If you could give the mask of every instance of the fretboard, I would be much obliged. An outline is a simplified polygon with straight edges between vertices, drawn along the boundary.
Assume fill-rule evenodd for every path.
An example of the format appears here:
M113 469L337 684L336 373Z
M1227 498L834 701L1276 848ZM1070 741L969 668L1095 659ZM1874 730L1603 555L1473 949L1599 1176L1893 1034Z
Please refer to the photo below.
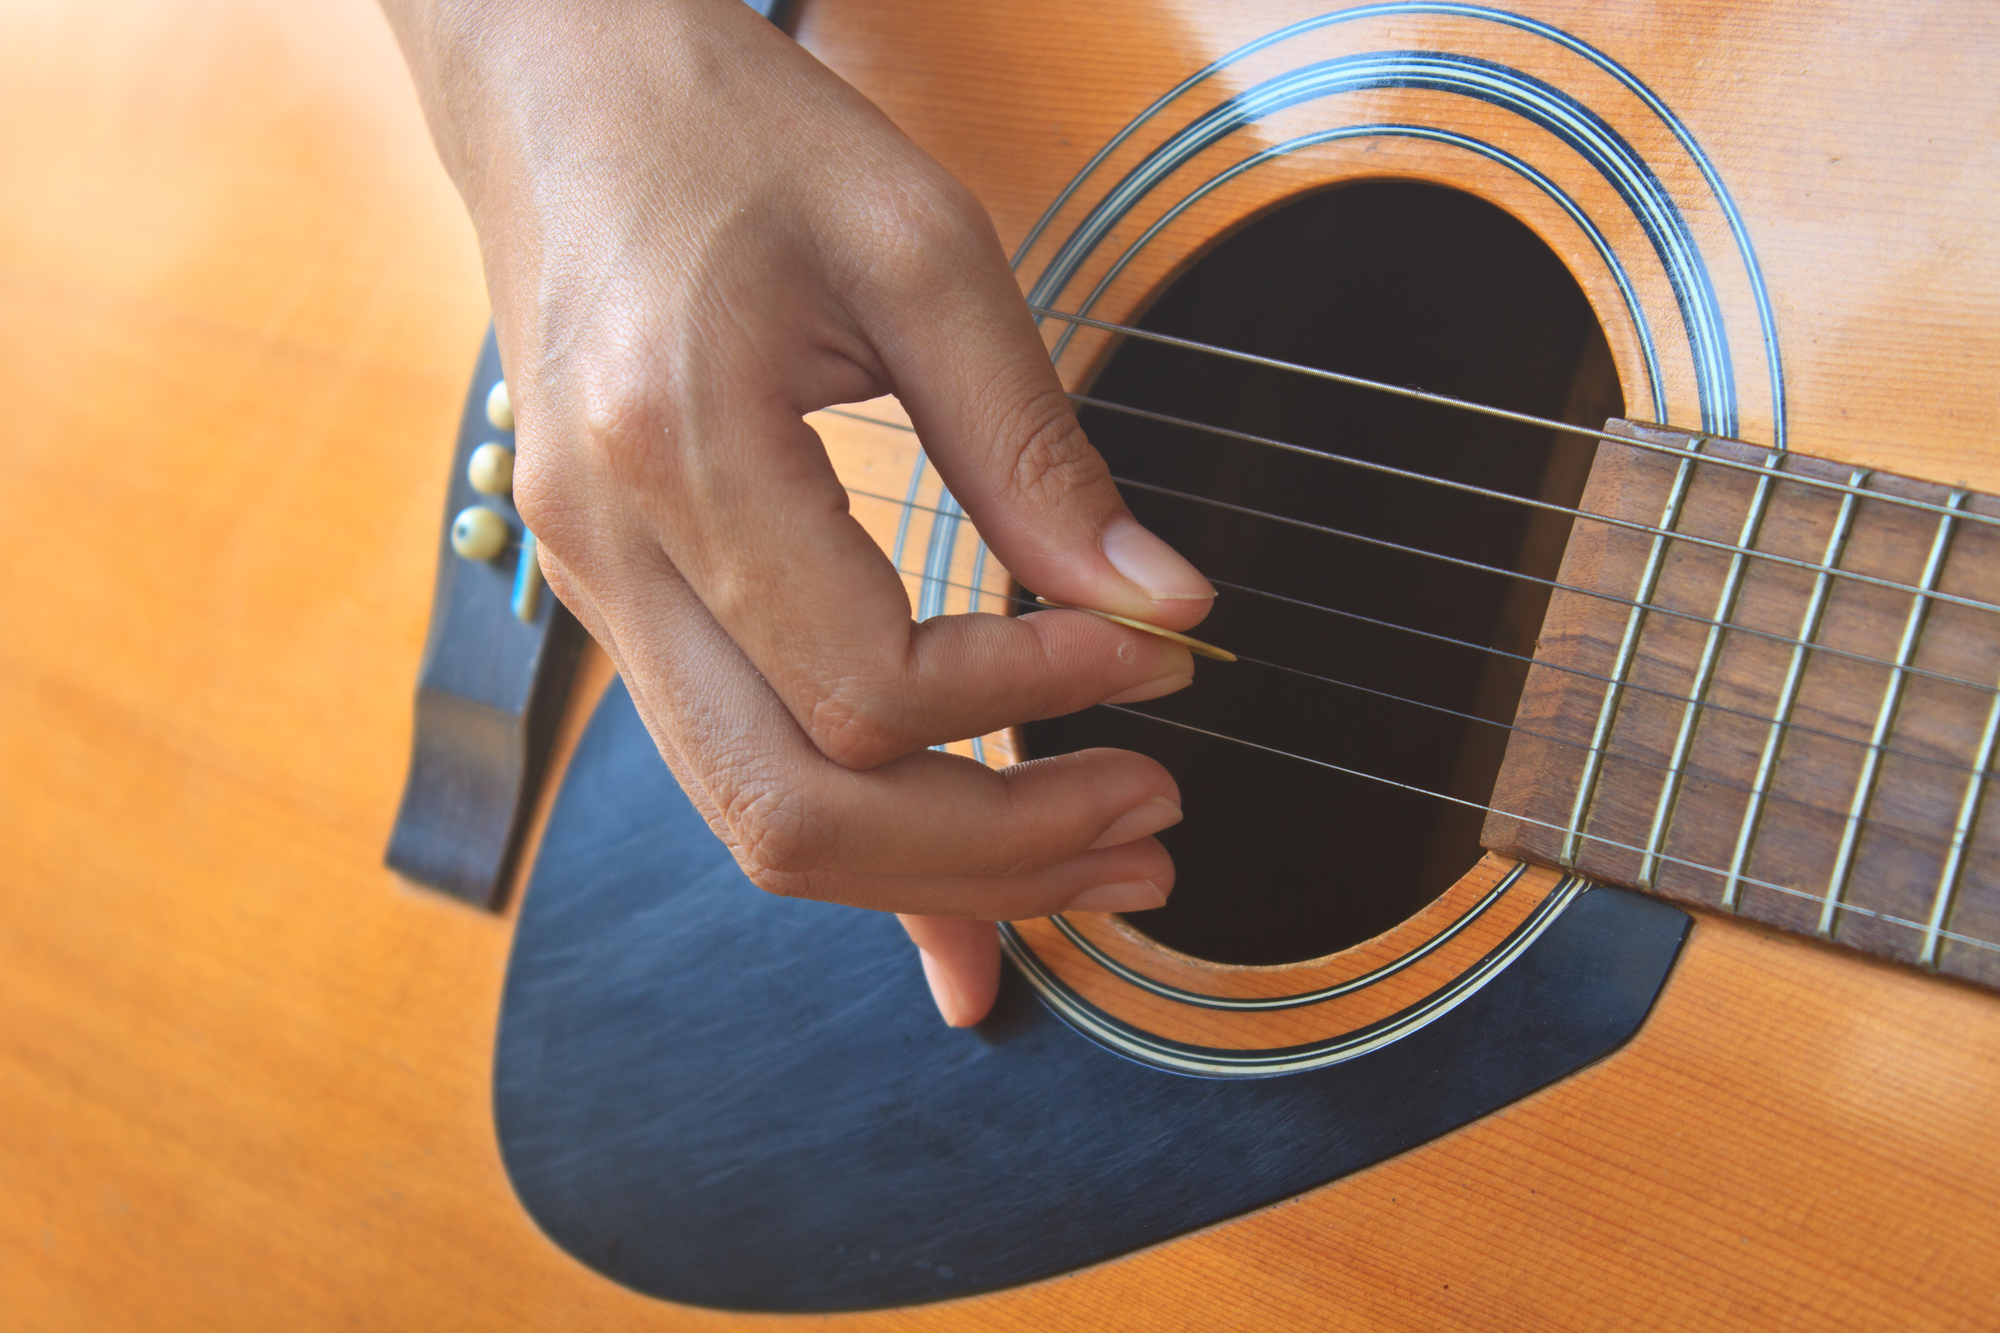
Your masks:
M1670 451L1602 443L1580 508L1627 524L1577 519L1530 671L1483 840L1489 848L2000 987L2000 813L1987 808L2000 706L2000 614L1967 603L2000 602L2000 527L1979 519L2000 514L1995 498L1730 442L1614 421L1611 431Z

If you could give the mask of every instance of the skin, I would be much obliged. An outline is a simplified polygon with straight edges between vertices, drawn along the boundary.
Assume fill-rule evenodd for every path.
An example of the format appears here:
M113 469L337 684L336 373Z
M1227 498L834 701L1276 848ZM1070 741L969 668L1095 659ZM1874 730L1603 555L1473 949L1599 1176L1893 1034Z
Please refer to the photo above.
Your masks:
M1100 748L995 770L926 747L1098 704L1152 699L1190 683L1193 663L1185 648L1072 611L913 619L901 578L854 519L807 412L894 392L908 411L929 456L1004 567L1036 594L1184 631L1201 621L1215 592L1195 569L1133 519L1075 419L982 206L867 100L736 0L385 0L441 155L478 230L517 426L516 504L538 537L547 580L613 658L666 762L751 880L767 891L898 912L947 1023L971 1025L991 1008L999 978L996 920L1161 906L1175 872L1155 833L1181 820L1179 789L1160 764L1133 753Z

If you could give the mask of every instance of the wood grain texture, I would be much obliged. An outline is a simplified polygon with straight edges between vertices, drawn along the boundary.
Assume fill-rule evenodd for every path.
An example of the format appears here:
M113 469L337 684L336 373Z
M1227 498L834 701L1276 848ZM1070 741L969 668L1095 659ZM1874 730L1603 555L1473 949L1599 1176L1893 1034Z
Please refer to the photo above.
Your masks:
M362 0L124 0L89 5L21 2L0 6L0 498L14 562L0 666L0 1260L0 1323L20 1330L706 1328L723 1318L643 1301L584 1272L535 1232L507 1190L491 1136L489 1064L509 923L401 886L378 862L402 777L446 446L486 314L471 237L427 144L384 24ZM1703 921L1647 1029L1617 1058L1434 1146L1288 1204L1103 1268L961 1306L846 1321L881 1328L1544 1327L1982 1328L2000 1300L1992 1107L2000 1096L2000 1018L1990 997L1720 921ZM1913 273L1922 321L1884 335L1878 296L1846 302L1808 376L1826 442L1914 471L1992 484L2000 464L1968 450L1992 351L1992 233L1966 233ZM1827 305L1861 279L1813 256L1896 236L1919 198L1962 210L1993 176L1975 153L1958 187L1889 153L1881 105L1900 105L1930 134L1933 87L1991 88L1982 47L1959 41L1912 96L1881 92L1880 27L1819 9L1766 40L1772 68L1799 70L1799 31L1829 33L1865 85L1783 134L1822 155L1763 186L1796 236L1786 311ZM953 63L917 60L945 17L884 6L841 43L922 75L892 108L957 166L1047 180L991 136L952 149L945 128L987 115L1015 130L1039 118ZM1111 7L1078 12L1095 30L1061 41L1037 22L981 36L981 70L1032 69L1072 44L1124 107L1159 84L1126 64L1150 52L1186 68L1202 14L1145 28ZM1605 8L1602 20L1654 41L1684 101L1739 74L1701 60L1735 31L1723 16L1676 28L1645 10ZM1842 171L1872 171L1860 206L1814 195ZM1879 444L1892 405L1913 407L1921 429ZM1966 315L1941 366L1932 321ZM1751 118L1724 106L1708 127L1738 138ZM1920 370L1937 395L1916 404L1902 389ZM1010 230L1025 208L989 198ZM1866 364L1873 389L1835 373Z
M1983 370L2000 358L2000 247L1988 184L2000 170L2000 51L1987 14L1976 4L1680 4L1622 0L1600 4L1535 3L1506 8L1558 26L1634 68L1707 150L1751 226L1784 343L1793 448L1910 475L2000 492L2000 465L1986 446L1984 417L2000 406L2000 390ZM1298 0L1235 6L1125 0L1045 23L1024 22L1015 10L816 0L800 11L799 36L981 194L1010 250L1100 144L1175 82L1235 45L1337 7ZM1483 159L1378 141L1275 167L1299 190L1346 178L1414 177L1469 187L1526 221L1576 273L1611 338L1632 416L1650 400L1627 319L1601 259L1542 192ZM1389 48L1470 49L1576 88L1640 147L1665 159L1670 137L1598 74L1492 25L1403 17L1328 30L1297 54L1270 53L1223 80L1219 93L1236 92L1291 60ZM1156 244L1120 288L1134 307L1218 233L1259 213L1286 189L1245 187L1243 193L1206 201L1197 218ZM1449 122L1547 163L1586 201L1603 183L1561 170L1548 142L1461 96L1442 112ZM1405 89L1353 95L1351 120L1423 119L1439 105ZM1689 409L1685 368L1670 365L1667 421L1679 424ZM1713 216L1692 219L1704 248L1726 258L1731 244ZM1766 443L1771 425L1747 406L1741 437ZM1717 264L1725 306L1747 300ZM1129 165L1159 138L1136 140L1113 166ZM1063 365L1080 380L1095 362L1086 350ZM1621 250L1641 253L1646 243L1630 233L1611 237ZM1283 123L1253 137L1260 148L1285 132ZM1694 169L1670 163L1678 189ZM1759 373L1738 351L1740 373Z
M1493 898L1517 860L1487 855L1433 904L1383 935L1322 958L1274 966L1228 966L1188 957L1164 947L1114 915L1069 914L1064 921L1103 955L1149 980L1197 995L1236 999L1298 996L1351 982L1417 954L1397 971L1341 995L1298 1008L1253 1012L1232 1012L1200 1007L1138 988L1109 970L1046 919L1015 924L1021 940L1061 983L1101 1012L1154 1036L1207 1048L1265 1050L1322 1041L1388 1018L1435 994L1481 962L1532 914L1564 876L1533 866Z
M1967 929L2000 915L2000 831L1985 814L2000 659L2000 613L1915 593L1918 587L1979 603L2000 591L2000 527L1891 502L1898 498L1988 519L2000 514L1995 498L1794 457L1776 475L1866 488L1865 500L1794 481L1761 481L1766 451L1623 423L1616 427L1680 454L1603 444L1581 507L1625 525L1579 519L1561 570L1498 785L1485 841L1503 851L1800 932L1816 933L1880 957L1927 965L1988 985L2000 983L2000 950ZM1749 549L1776 559L1737 558L1747 532ZM1926 951L1931 924L1948 934ZM1700 463L1717 457L1753 470ZM1663 526L1692 540L1659 537Z

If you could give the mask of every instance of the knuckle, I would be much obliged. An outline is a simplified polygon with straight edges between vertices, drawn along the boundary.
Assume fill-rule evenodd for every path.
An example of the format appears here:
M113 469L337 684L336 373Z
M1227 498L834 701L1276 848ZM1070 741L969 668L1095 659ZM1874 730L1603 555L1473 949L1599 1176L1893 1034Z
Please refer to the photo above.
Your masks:
M1098 485L1108 478L1108 467L1090 444L1064 395L1059 389L1045 389L1030 394L1009 413L1004 437L1014 442L1015 453L1008 483L1021 499L1039 504L1059 504L1081 490Z
M870 237L865 261L855 278L886 281L902 300L931 302L960 299L967 255L998 255L998 241L981 203L961 183L943 173L921 172L895 179L863 201L854 234Z
M604 367L580 388L581 443L593 468L619 485L644 489L661 482L671 463L671 454L684 433L672 405L681 398L648 382L666 377L664 370L650 377L632 368Z
M617 512L631 498L656 491L672 469L681 432L670 408L671 397L646 388L647 375L600 366L589 377L572 377L561 397L566 410L524 421L517 439L517 457L511 497L524 522L551 550L580 549L610 512Z
M720 811L724 837L744 873L762 889L783 896L809 896L814 873L824 868L835 847L835 829L827 811L796 786L752 782L739 787Z
M885 221L893 223L901 234L921 240L942 240L960 237L986 215L973 193L956 178L928 163L905 163L873 198Z
M859 771L874 768L897 756L904 748L900 731L886 714L879 692L859 682L845 681L823 687L809 714L807 733L818 750L841 767Z
M539 442L523 441L517 460L511 498L526 525L544 542L559 541L557 534L563 525L563 516L569 508L565 470L550 458L550 450Z

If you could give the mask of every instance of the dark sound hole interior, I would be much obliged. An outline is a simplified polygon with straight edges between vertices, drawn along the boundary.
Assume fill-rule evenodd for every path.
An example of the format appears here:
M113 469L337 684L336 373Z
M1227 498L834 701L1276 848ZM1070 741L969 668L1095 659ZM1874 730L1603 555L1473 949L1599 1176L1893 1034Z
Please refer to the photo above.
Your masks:
M1165 290L1141 323L1152 330L1592 426L1623 410L1610 358L1588 302L1562 264L1526 227L1492 205L1443 187L1384 181L1343 187L1290 203L1229 237ZM1477 811L1101 708L1023 728L1030 755L1109 744L1162 760L1181 785L1186 821L1162 837L1177 862L1178 884L1167 906L1131 921L1169 947L1219 963L1270 964L1320 956L1386 931L1440 894L1479 859ZM1127 339L1094 382L1093 396L1518 494L1575 504L1592 454L1589 440ZM1558 515L1088 408L1082 422L1118 475L1490 565L1554 577L1569 527ZM1548 589L1126 487L1132 509L1213 578L1511 652L1531 654ZM1475 802L1488 800L1507 737L1501 728L1252 664L1200 663L1190 690L1141 707L1165 717ZM1242 654L1502 723L1512 718L1526 667L1511 660L1225 588L1199 635Z

